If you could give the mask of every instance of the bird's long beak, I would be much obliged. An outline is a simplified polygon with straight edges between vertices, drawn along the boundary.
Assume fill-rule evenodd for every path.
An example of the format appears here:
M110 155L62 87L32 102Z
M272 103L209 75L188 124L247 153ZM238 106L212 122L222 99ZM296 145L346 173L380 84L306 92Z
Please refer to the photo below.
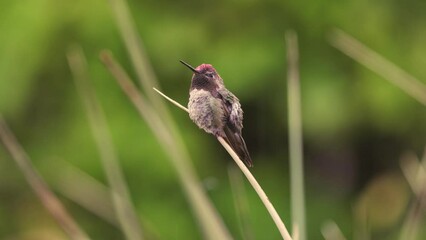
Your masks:
M198 71L190 65L182 60L180 60L181 63L187 67L192 71L195 73L199 73L199 71Z

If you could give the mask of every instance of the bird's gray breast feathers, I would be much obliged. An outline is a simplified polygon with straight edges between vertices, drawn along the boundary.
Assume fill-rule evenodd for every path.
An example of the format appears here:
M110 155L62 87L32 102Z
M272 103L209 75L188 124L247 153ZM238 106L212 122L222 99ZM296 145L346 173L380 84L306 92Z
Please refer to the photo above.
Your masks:
M190 92L190 96L188 105L189 115L191 119L195 122L197 126L203 129L207 132L216 135L222 135L224 125L225 117L225 113L223 107L222 101L218 98L212 96L210 92L205 90L199 89L194 89Z

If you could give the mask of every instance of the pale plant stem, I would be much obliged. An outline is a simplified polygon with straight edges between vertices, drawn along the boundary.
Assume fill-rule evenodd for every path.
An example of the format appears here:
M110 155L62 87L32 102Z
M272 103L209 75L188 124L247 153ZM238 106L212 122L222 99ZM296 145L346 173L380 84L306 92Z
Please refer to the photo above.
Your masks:
M227 151L236 163L248 180L267 209L278 229L283 239L288 240L292 239L288 231L280 217L272 204L269 200L266 194L256 180L249 170L238 156L226 142L223 138L219 137L217 139ZM172 102L175 105L184 110L188 113L188 109L160 92L160 91L154 88L154 90L158 92L168 100Z
M300 231L297 223L293 223L292 226L292 236L293 240L299 240L300 238Z
M69 237L70 239L77 240L86 240L90 239L87 235L78 225L67 211L62 204L43 179L32 164L31 160L27 154L17 141L15 137L0 114L0 139L15 161L31 187L44 206L58 223Z
M77 89L84 103L94 139L101 157L101 162L107 177L111 190L110 192L115 211L121 227L127 239L132 240L138 240L143 239L143 236L139 220L134 207L130 199L130 195L122 171L111 137L103 110L95 95L95 94L89 82L89 78L87 70L87 63L81 48L75 47L68 52L68 61L73 74Z
M411 75L377 53L370 49L354 38L341 30L336 29L330 33L329 40L332 46L333 46L351 58L373 71L401 89L409 95L421 103L426 106L426 85Z
M264 191L263 190L249 170L242 161L232 149L226 142L223 138L219 137L218 136L218 140L231 156L248 180L260 198L267 209L272 218L281 234L282 238L286 240L292 239L288 231L280 217Z
M290 164L291 204L293 228L294 229L293 234L297 234L299 240L304 240L307 238L306 228L305 211L304 181L303 160L302 126L301 107L300 85L298 65L299 58L298 53L297 34L291 30L286 33L287 62L288 68L288 90L289 140Z
M189 155L182 143L183 142L169 126L164 122L164 118L161 117L139 91L122 67L115 61L109 52L103 51L101 54L101 59L113 76L124 92L135 106L141 117L145 120L164 149L177 173L181 184L199 224L206 239L232 239L232 238L217 212L207 197L195 172L194 168L189 160Z
M178 107L183 110L187 112L188 112L188 109L185 107L181 105L177 102L174 100L170 98L154 87L153 89L158 93L169 101L171 102Z

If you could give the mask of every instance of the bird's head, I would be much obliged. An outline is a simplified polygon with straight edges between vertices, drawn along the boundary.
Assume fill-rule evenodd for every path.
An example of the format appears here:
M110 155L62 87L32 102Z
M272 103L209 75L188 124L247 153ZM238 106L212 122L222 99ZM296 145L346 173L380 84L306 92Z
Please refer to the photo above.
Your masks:
M222 86L223 86L223 81L215 69L211 64L202 64L195 68L185 62L181 60L180 62L186 66L194 73L191 82L191 89L201 89L209 91L212 91L217 89Z

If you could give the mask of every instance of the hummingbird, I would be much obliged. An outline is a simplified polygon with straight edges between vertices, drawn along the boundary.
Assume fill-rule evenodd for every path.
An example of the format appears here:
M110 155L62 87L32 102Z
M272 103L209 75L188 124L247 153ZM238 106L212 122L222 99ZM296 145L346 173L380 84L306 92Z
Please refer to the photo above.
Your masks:
M252 167L253 164L242 135L243 122L243 111L239 99L224 86L223 80L212 65L208 64L202 64L195 68L180 59L180 62L190 69L193 73L189 94L189 100L188 107L190 119L200 128L217 137L221 137L229 144L246 166Z

